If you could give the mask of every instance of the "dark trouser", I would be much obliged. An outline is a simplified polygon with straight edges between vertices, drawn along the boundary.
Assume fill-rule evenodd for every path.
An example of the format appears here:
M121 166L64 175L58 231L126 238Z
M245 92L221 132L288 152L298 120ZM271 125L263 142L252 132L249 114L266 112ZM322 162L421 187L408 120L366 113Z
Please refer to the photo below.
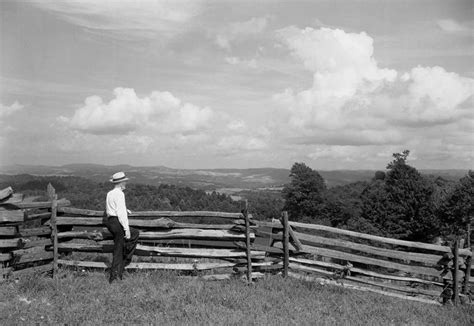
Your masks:
M112 281L118 277L118 278L122 279L124 269L131 261L138 241L139 233L138 229L130 228L130 239L125 239L125 234L124 230L117 217L112 216L107 218L106 219L105 224L107 228L112 234L114 238L114 244L112 265L110 269L110 281Z

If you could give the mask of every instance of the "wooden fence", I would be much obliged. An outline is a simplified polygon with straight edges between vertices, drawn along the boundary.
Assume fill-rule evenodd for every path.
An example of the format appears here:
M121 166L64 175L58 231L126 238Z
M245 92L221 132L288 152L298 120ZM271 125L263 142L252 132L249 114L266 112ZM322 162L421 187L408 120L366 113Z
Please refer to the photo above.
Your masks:
M129 225L140 230L139 242L135 252L136 258L126 269L135 269L174 270L193 275L199 275L208 279L223 279L235 276L242 276L249 280L263 276L263 272L278 272L282 267L283 250L280 241L273 239L279 235L273 235L272 228L259 227L245 209L238 213L195 211L150 211L134 212L129 215ZM24 202L21 195L12 196L0 203L2 215L0 222L0 244L2 268L2 278L17 277L30 272L55 272L58 266L71 266L75 268L96 268L107 269L110 263L104 253L110 253L113 249L112 236L105 227L103 221L103 211L97 211L68 207L70 203L66 200L58 200L53 188L48 186L49 202ZM37 224L34 228L28 228L28 224L36 219ZM88 253L82 255L75 253Z
M14 194L10 187L0 191L0 281L9 277L16 278L26 274L52 271L54 266L54 251L50 250L52 243L52 228L45 222L50 220L53 210L53 206L61 206L70 205L69 201L62 199L58 201L54 194L54 200L43 202L35 202L24 200L23 195L19 194ZM53 191L52 187L48 190Z
M183 275L198 276L208 279L226 279L239 276L250 282L266 273L281 273L284 277L288 276L380 293L407 299L428 302L448 301L468 298L470 286L474 281L470 276L472 263L472 251L468 248L460 248L457 241L453 247L391 239L320 225L288 221L288 214L283 212L281 218L271 222L253 220L246 208L237 213L212 212L152 211L133 212L129 217L129 225L140 230L139 243L136 250L136 256L127 269L177 270ZM110 266L111 255L113 244L112 236L103 225L103 212L69 207L70 203L64 199L58 200L53 188L48 186L49 202L29 202L9 188L0 191L0 278L17 277L34 272L56 272L58 266L69 268L94 268L105 269Z
M446 302L454 296L455 304L459 295L467 300L469 286L474 280L466 275L468 268L472 263L471 257L472 253L469 248L457 249L451 247L424 243L406 241L370 235L321 225L293 222L289 222L294 234L302 244L302 250L297 254L292 254L289 259L290 276L315 280L325 283L331 283L418 301L429 302L437 301L442 297Z

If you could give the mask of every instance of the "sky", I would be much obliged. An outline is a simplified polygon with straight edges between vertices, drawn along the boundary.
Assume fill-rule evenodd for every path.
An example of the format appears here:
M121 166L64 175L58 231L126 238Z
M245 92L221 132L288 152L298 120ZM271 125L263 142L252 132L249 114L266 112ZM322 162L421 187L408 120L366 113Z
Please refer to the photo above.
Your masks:
M471 169L474 161L474 6L472 1L432 0L364 0L360 1L318 0L311 1L245 0L133 0L62 0L0 1L0 166L13 164L60 165L72 163L127 164L138 166L165 166L184 169L273 167L289 169L294 162L303 162L315 169L384 169L394 153L410 150L409 164L422 169Z

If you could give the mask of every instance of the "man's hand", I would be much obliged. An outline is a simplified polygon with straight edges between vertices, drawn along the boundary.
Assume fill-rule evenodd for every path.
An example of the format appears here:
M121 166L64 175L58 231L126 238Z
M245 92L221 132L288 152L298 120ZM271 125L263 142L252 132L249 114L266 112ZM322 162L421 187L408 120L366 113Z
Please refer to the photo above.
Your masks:
M132 213L132 211L128 209L127 208L127 213L130 214Z
M125 239L130 239L131 237L130 230L125 230Z

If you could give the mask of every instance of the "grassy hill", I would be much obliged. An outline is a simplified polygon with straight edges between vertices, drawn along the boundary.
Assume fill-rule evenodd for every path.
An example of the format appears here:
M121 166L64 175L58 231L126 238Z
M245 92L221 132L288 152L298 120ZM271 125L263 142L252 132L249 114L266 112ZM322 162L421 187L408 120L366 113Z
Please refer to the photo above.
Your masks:
M0 289L0 325L17 325L48 324L57 325L100 324L219 325L472 325L474 321L474 306L439 306L388 297L373 293L356 291L328 285L323 285L277 276L269 276L251 285L246 284L238 279L227 281L205 281L199 278L183 279L173 273L157 272L139 272L127 275L123 281L109 285L104 274L97 272L61 272L57 279L36 277L22 280L18 283L3 283Z

